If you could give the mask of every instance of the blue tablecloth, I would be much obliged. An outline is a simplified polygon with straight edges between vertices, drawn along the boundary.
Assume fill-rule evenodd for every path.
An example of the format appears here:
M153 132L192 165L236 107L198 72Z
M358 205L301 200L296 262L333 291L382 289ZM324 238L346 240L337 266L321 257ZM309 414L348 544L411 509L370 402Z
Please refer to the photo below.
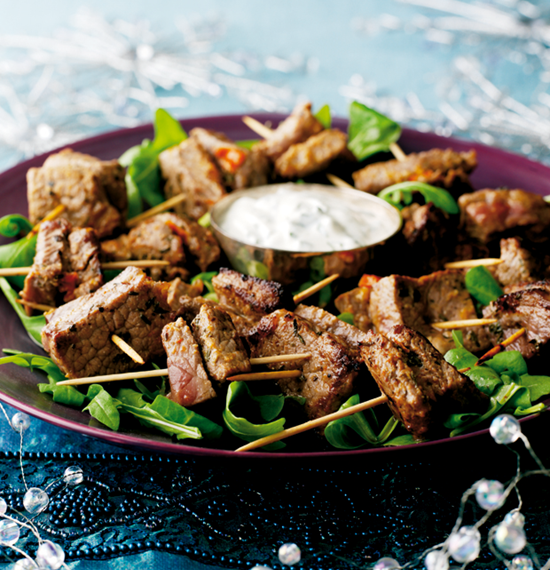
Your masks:
M384 555L396 557L401 564L411 562L425 549L445 539L453 527L463 491L481 477L505 480L515 474L515 456L486 437L466 446L438 448L418 456L401 454L358 464L348 461L329 464L291 462L217 465L205 460L158 456L120 448L55 427L33 418L24 438L23 463L28 483L38 487L60 476L72 463L82 466L86 480L73 494L62 490L43 520L46 536L63 545L70 568L246 568L260 563L279 569L276 550L284 542L296 542L302 550L302 568L365 568ZM179 50L180 19L196 23L202 17L218 35L209 38L211 51L228 54L245 65L244 78L253 81L245 95L227 79L213 82L222 87L212 95L184 93L188 105L174 112L179 117L248 112L252 109L289 110L298 98L310 98L318 107L328 102L334 114L346 116L348 101L361 96L366 102L377 101L403 123L485 140L477 122L471 119L491 88L481 81L469 86L454 64L461 55L463 66L476 57L484 76L519 105L536 105L544 118L545 70L538 67L524 39L471 33L456 35L436 23L435 16L446 15L412 3L375 0L369 2L300 0L260 3L249 0L221 1L111 2L96 0L92 9L112 25L120 20L137 25L145 20L157 35L155 50ZM79 9L74 3L58 1L45 3L13 3L4 7L0 24L0 41L20 35L54 38L59 28L71 29L71 19ZM540 477L524 487L528 535L542 562L550 556L550 531L548 482ZM12 506L20 504L23 486L19 474L19 438L0 414L0 493ZM544 144L532 132L501 133L487 125L486 140L546 160ZM25 84L25 69L8 77L14 93L3 87L2 104L14 116L17 97L26 98L40 79ZM0 164L5 168L37 149L3 142L0 146ZM103 116L70 132L79 137L116 127ZM51 117L39 95L32 107L43 123ZM249 93L262 92L266 84L280 88L277 97L251 98ZM200 41L187 43L185 49L198 61L202 47ZM475 566L495 568L494 556L487 552ZM151 111L137 106L137 120L150 121ZM528 20L530 4L523 2L523 22ZM540 1L540 24L549 4ZM33 551L33 538L27 538L24 545ZM491 4L504 11L505 1ZM57 116L50 121L61 131ZM9 417L17 411L5 405Z

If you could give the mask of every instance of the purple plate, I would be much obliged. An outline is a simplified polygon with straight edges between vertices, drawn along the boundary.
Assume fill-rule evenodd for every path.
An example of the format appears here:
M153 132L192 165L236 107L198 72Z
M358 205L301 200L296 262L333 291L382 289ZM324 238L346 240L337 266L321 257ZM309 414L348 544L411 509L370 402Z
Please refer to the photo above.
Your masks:
M434 446L444 444L445 449L461 441L474 438L482 440L488 438L488 429L453 438L442 439L410 446L342 451L305 451L299 448L295 451L270 453L260 451L238 454L228 450L200 447L186 443L177 443L160 433L137 429L122 429L118 432L113 432L92 419L88 414L53 402L50 396L41 394L36 387L37 382L44 382L44 376L13 365L0 366L0 400L22 411L63 428L101 439L114 444L157 451L215 458L270 459L297 458L333 458L347 456L367 456L387 454L393 457L398 452L414 449L414 454L421 448L428 450ZM399 142L405 152L421 151L436 147L465 151L474 148L478 154L479 165L471 179L475 189L501 187L520 188L543 195L550 194L550 168L513 154L478 144L405 129ZM70 148L104 159L118 158L126 149L154 135L151 125L107 133L72 144ZM42 165L49 153L34 158L18 165L0 175L0 216L12 213L27 214L26 186L26 173L29 168ZM0 329L0 347L17 349L27 352L40 353L40 349L30 339L5 298L0 296L0 313L2 325ZM195 126L218 130L237 140L246 140L256 137L243 123L240 116L221 116L183 120L182 125L187 132ZM262 121L270 120L275 125L285 116L274 114L256 114L256 118ZM348 121L336 119L333 125L346 131ZM534 418L525 418L530 422Z

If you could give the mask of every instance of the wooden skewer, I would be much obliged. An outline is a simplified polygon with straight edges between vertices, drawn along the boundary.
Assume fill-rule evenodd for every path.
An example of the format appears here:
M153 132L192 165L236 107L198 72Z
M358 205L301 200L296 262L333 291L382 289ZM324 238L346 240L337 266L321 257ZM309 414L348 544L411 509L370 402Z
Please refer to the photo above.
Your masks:
M338 411L323 417L308 421L303 424L284 430L280 432L251 442L237 449L236 452L248 451L286 438L323 425L330 422L356 413L385 403L389 400L386 395L382 395L378 397L351 407L347 409Z
M22 299L16 299L15 301L19 304L38 310L45 312L53 310L55 310L56 307L49 306L44 304L42 304L26 301Z
M436 328L443 329L450 329L465 328L475 326L480 326L492 324L496 323L498 319L490 318L483 318L479 319L468 319L453 321L440 322L432 323L431 326Z
M88 377L66 380L57 383L60 385L82 385L87 384L129 380L136 378L143 378L163 376L168 376L168 369L155 370L134 372ZM311 353L299 353L301 354L279 355L266 357L250 358L250 364L255 365L282 362L311 358ZM285 377L294 376L297 371L291 371L291 373L285 373ZM240 376L235 376L239 380L244 379ZM273 374L271 373L263 373L266 374ZM272 375L269 377L273 379Z
M298 304L308 297L312 295L326 286L338 278L340 274L333 274L322 280L312 286L301 292L297 294L293 297L295 304Z
M397 160L401 162L405 160L406 160L407 156L398 144L394 142L389 145L389 149Z
M169 261L161 260L127 260L123 261L107 262L101 264L102 269L123 269L130 266L133 266L141 268L165 267L170 265ZM13 267L9 268L0 268L0 276L6 277L10 276L27 275L30 271L32 267Z
M490 359L497 354L503 350L507 346L511 344L516 340L522 336L526 332L525 328L521 328L506 339L491 349L486 353L477 361L475 365L477 366Z
M66 207L64 204L60 204L50 212L39 222L35 225L29 233L28 236L32 236L39 231L40 226L43 222L50 221L56 218L65 211Z
M356 188L340 178L330 173L327 173L326 176L328 179L334 186L342 188L356 189Z
M259 121L249 116L243 116L242 119L245 124L253 131L257 134L266 139L270 137L273 132L274 131Z
M503 263L504 260L499 258L484 258L478 259L466 260L451 262L444 264L445 269L464 268L468 268L480 266L492 266L497 265Z
M186 199L186 194L181 193L171 198L128 220L126 222L127 227L133 227L135 226L144 220L155 215L163 212L170 209Z
M298 377L302 375L302 370L281 370L279 371L262 372L252 373L248 373L240 374L229 377L227 377L227 381L243 381L266 380L273 380L285 378L289 378Z
M117 335L113 334L111 337L112 342L126 354L135 362L142 365L146 363L141 356L127 343L123 339Z

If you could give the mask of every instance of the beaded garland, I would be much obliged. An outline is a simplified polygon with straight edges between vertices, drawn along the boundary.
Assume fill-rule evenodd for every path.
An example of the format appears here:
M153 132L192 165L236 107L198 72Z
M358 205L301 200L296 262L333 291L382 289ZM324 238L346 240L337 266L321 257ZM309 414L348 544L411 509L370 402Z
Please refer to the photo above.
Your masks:
M106 559L153 550L183 555L194 560L227 568L284 568L349 569L374 565L376 570L422 566L424 559L428 570L446 570L451 553L459 563L472 560L491 568L503 561L512 570L543 567L538 557L550 557L548 514L521 505L526 518L516 509L506 516L501 506L523 478L537 474L550 476L534 453L525 460L537 463L535 471L520 471L518 450L518 470L510 477L500 461L497 471L510 480L501 488L485 478L474 482L461 498L452 476L442 485L439 475L426 464L385 465L377 468L344 470L302 466L220 469L211 463L164 455L100 454L45 452L24 452L22 444L19 452L0 452L0 464L16 466L20 461L25 477L16 468L0 482L0 506L4 500L7 508L0 521L9 516L21 524L21 539L0 548L4 558L14 561L24 549L34 554L40 541L49 541L63 550L65 561ZM33 516L25 512L24 497L31 485L48 492L49 504L41 513ZM463 540L466 528L481 529L488 544ZM509 445L509 423L492 434L495 439ZM549 498L548 486L537 485L539 505ZM520 544L523 531L530 542L519 558L514 550ZM488 531L480 527L493 515L502 520ZM452 523L457 501L460 505L458 521ZM518 434L529 450L529 442L519 430ZM505 522L509 533L498 533ZM76 465L84 466L81 475Z

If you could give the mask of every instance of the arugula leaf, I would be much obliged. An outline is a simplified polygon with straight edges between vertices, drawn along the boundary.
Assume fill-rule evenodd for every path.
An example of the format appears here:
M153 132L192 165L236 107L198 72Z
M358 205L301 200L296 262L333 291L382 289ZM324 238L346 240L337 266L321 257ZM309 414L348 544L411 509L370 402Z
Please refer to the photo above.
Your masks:
M15 237L21 234L25 236L32 230L33 226L27 218L19 214L10 214L0 218L0 234L5 237Z
M330 129L332 121L331 116L330 105L326 104L318 110L314 115L317 120L322 124L325 129Z
M402 446L407 445L418 444L422 442L416 441L411 434L405 434L396 437L382 444L386 447L395 446Z
M211 272L206 272L200 273L196 275L190 280L190 284L194 284L197 280L201 280L207 289L209 293L215 293L213 285L212 280L214 276L218 275L218 271L213 271Z
M354 317L353 313L349 312L345 312L338 315L337 318L351 325L354 325Z
M388 187L379 192L377 196L385 200L398 209L402 209L401 202L407 205L412 204L412 192L419 192L425 199L426 203L431 202L437 207L450 214L458 214L460 211L458 205L450 193L443 189L425 183L408 181L395 184Z
M158 157L161 152L180 143L188 137L179 122L163 109L157 109L154 120L155 136L153 141L146 139L140 145L130 148L120 157L119 162L124 166L129 167L125 178L128 191L129 205L128 218L133 217L141 212L142 208L141 199L145 200L151 207L157 205L166 200L161 190L161 178Z
M465 276L465 284L466 288L472 297L482 305L488 305L499 297L505 293L501 288L488 269L483 266L477 266L468 270Z
M350 114L348 133L348 147L358 160L362 160L376 153L388 150L390 145L399 139L401 132L401 128L398 123L358 102L355 101L350 104Z
M99 384L92 384L89 388L86 397L91 402L81 411L88 411L91 416L114 431L118 431L120 424L120 414L118 408L120 403L114 398Z
M28 317L22 306L16 302L18 296L6 279L2 277L0 280L0 288L5 295L13 309L14 309L31 338L42 348L41 337L41 332L46 323L45 317L42 315Z
M37 234L33 234L11 243L0 246L0 268L19 267L26 267L32 265L36 251ZM15 286L21 288L23 288L25 276L14 276L8 278L8 281Z
M229 385L226 400L226 405L223 414L223 418L226 426L235 436L249 442L277 433L283 430L286 419L283 418L273 421L276 416L281 412L284 403L285 397L281 395L253 396L245 382L231 382ZM268 423L260 424L254 424L245 418L236 416L231 408L234 407L236 400L246 398L250 400L250 403L258 407L262 417ZM264 447L264 449L271 450L275 450L280 449L286 446L285 442L279 441Z

